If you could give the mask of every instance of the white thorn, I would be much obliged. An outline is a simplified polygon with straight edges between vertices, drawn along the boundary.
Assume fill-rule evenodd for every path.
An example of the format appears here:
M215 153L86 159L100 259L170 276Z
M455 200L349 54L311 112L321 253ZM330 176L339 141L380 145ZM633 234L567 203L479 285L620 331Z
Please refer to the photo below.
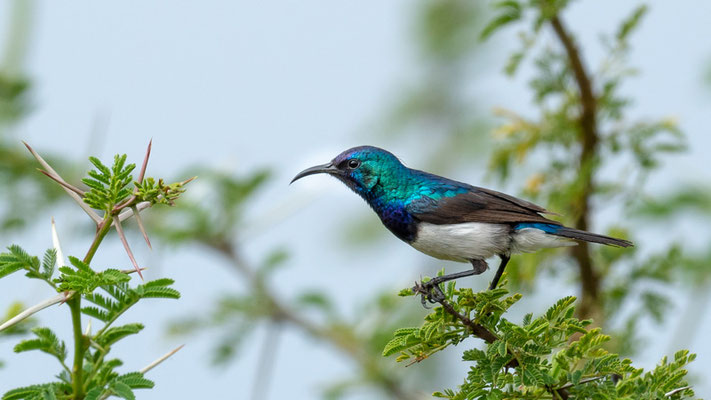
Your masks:
M7 321L0 325L0 331L2 331L13 326L18 323L36 313L52 305L63 302L70 298L74 293L74 291L70 291L68 292L64 292L43 301L25 310L19 314Z
M170 357L184 347L184 344L183 344L172 350L153 362L145 367L139 371L143 374L145 374L152 369Z
M54 217L51 217L51 226L52 240L53 246L56 252L56 262L58 267L66 266L67 265L65 261L59 240L56 228Z

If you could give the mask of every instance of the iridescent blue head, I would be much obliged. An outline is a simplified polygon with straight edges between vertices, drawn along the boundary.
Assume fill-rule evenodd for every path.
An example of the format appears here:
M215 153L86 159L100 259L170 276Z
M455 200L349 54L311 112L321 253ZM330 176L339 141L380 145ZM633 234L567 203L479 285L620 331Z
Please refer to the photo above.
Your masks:
M347 150L339 154L329 163L312 167L305 170L296 175L292 182L309 175L324 173L334 176L360 195L367 198L376 187L378 183L386 187L396 183L397 177L406 169L400 161L391 153L383 149L371 146L359 146Z

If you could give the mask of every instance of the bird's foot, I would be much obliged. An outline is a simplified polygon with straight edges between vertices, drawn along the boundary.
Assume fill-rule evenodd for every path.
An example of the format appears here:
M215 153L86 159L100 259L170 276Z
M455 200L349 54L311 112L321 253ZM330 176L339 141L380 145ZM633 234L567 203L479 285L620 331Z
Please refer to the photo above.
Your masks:
M419 282L415 282L415 285L412 289L415 294L421 295L421 302L424 308L429 309L427 302L431 304L438 303L442 301L446 298L444 294L439 286L439 281L435 279L425 282L421 281Z

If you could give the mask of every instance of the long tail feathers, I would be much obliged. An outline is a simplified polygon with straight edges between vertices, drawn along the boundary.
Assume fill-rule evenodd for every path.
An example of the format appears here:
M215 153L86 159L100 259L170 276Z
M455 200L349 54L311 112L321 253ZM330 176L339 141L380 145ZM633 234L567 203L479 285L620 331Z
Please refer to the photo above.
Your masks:
M633 243L627 240L614 238L589 232L567 227L561 227L552 232L555 235L567 238L608 245L620 247L629 247L633 246Z

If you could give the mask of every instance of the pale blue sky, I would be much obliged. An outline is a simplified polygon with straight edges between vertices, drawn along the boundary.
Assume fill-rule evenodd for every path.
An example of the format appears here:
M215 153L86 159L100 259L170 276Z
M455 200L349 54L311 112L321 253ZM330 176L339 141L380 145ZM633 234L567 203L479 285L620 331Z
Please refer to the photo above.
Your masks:
M150 172L163 175L199 162L243 173L262 166L277 166L275 181L254 208L254 219L286 203L296 203L302 211L246 242L247 255L254 257L277 245L292 249L290 268L279 275L277 286L287 294L313 276L309 286L325 286L333 282L358 282L378 276L378 288L407 286L421 272L406 266L423 264L422 256L388 235L381 244L357 252L345 250L331 234L343 219L338 212L363 210L363 203L332 180L320 177L289 188L286 183L299 169L329 159L342 149L365 142L387 146L414 167L423 160L415 145L401 146L370 131L386 106L418 73L412 41L414 2L402 1L265 1L37 2L27 69L34 83L33 112L16 130L16 135L39 148L83 160L89 150L104 157L123 151L138 162L150 137L155 140ZM711 93L701 85L704 65L710 63L711 3L704 1L673 2L657 0L633 41L632 64L642 67L642 74L624 87L635 99L634 116L674 116L688 135L690 152L670 158L651 186L659 190L679 182L708 182L711 177L706 151L711 147L708 122ZM133 311L137 321L145 313L154 316L144 333L114 349L125 356L127 368L139 368L178 344L163 338L164 323L188 311L200 312L218 292L240 287L227 272L186 250L173 255L159 246L149 255L135 237L138 256L160 266L147 274L174 276L184 296L182 303L150 302ZM259 335L239 360L220 372L208 368L209 346L204 337L194 339L174 358L149 374L158 383L155 390L139 393L141 399L198 398L207 391L214 397L251 385ZM311 399L318 393L321 384L350 370L345 360L299 334L288 333L281 344L270 398ZM497 72L514 44L511 32L499 35L492 44L491 75L481 78L482 104L488 108L499 105L525 112L532 110L525 89L527 71L512 81ZM611 30L636 2L577 1L565 16L570 27L580 34L589 65L599 58L598 32ZM45 355L12 355L9 342L1 342L0 357L8 364L0 372L0 391L35 382L40 375L49 380L56 367ZM31 304L49 296L42 286L29 285L19 277L0 280L0 310L15 298ZM642 365L651 366L666 352L674 316L638 360ZM87 243L72 239L68 221L79 214L64 212L56 217L66 254L81 254ZM684 344L700 355L691 369L702 377L711 366L711 347L700 334L694 342ZM43 228L14 240L37 252L50 246L49 221ZM373 291L367 284L338 288L338 302L349 310L356 299ZM540 294L520 311L540 312L540 306L575 291L565 286L555 293ZM67 311L51 309L39 315L42 321L60 330L68 328ZM98 261L128 263L118 243L110 240L107 252ZM103 141L89 140L94 119L108 118L108 130ZM454 177L477 183L482 171L469 170ZM711 396L711 384L700 383L698 395ZM671 234L686 240L690 229L671 229ZM700 315L703 333L711 329L709 315ZM8 0L0 2L0 15L6 15ZM196 273L208 278L193 285ZM0 32L4 32L7 21L1 20ZM459 377L445 384L457 385Z

